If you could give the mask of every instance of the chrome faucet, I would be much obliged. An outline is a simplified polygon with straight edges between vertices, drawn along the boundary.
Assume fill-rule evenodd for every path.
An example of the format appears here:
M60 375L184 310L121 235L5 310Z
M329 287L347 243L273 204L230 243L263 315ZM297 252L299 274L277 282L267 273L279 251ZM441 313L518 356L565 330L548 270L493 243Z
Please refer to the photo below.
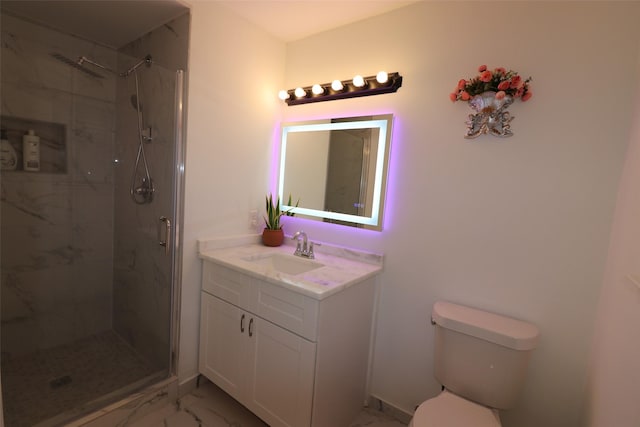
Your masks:
M296 249L294 255L311 259L315 258L313 249L314 243L312 242L308 242L308 238L306 233L302 230L297 232L292 236L292 240L296 240L297 242ZM302 240L299 238L302 237Z

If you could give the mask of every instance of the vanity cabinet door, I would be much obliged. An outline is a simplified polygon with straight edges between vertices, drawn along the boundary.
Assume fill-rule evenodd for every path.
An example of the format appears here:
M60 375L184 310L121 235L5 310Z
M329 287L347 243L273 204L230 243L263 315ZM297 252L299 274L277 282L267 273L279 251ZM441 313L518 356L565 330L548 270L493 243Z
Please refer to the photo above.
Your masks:
M247 328L250 316L245 312L234 306L202 291L199 362L199 371L226 392L240 401L246 383L248 367L246 346Z
M316 344L205 292L202 292L199 364L200 372L266 422L272 427L308 427L311 423L316 354Z
M316 344L258 317L253 317L250 333L250 358L252 362L252 378L249 391L250 409L273 427L295 427L310 426L313 398L313 388L315 372Z

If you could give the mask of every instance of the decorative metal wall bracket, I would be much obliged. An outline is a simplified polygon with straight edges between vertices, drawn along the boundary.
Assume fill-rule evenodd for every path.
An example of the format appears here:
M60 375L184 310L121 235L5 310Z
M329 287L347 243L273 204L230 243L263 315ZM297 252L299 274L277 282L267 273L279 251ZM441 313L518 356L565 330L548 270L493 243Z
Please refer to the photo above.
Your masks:
M509 137L513 135L509 125L513 118L506 109L518 98L525 102L533 96L530 88L531 76L524 79L515 71L500 67L491 70L485 65L479 65L478 74L470 79L460 79L453 92L448 96L452 102L461 101L469 102L470 107L477 113L469 115L469 119L466 123L467 127L466 139L473 139L483 134L488 134L500 137Z
M473 139L483 134L490 134L499 137L509 137L513 135L510 129L510 122L515 118L506 110L514 101L513 96L507 95L500 99L496 99L496 92L488 91L481 94L474 96L469 100L469 105L477 114L469 114L469 119L466 123L468 128L465 137L467 139Z

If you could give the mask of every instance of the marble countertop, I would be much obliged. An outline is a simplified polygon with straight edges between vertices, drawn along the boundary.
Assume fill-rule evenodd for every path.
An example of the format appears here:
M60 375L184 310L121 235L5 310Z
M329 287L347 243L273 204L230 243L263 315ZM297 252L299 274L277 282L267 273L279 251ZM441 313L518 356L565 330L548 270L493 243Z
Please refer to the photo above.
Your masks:
M265 263L255 262L255 260L273 254L279 254L292 257L296 247L289 242L279 247L267 247L261 244L258 236L251 235L234 238L199 240L199 255L202 259L214 262L240 272L292 290L319 300L323 299L377 274L382 271L383 261L383 255L325 244L315 247L315 259L308 261L323 264L319 268L298 274L286 274L274 269Z

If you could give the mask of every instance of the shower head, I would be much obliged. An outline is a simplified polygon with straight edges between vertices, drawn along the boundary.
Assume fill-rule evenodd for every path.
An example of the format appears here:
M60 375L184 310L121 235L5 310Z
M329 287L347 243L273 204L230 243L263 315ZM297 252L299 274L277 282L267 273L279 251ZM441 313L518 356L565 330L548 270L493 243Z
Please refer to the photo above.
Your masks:
M82 57L77 61L72 60L58 53L51 53L50 55L54 58L62 62L67 65L72 67L82 72L91 77L103 79L105 77L83 66L82 63L85 62Z

